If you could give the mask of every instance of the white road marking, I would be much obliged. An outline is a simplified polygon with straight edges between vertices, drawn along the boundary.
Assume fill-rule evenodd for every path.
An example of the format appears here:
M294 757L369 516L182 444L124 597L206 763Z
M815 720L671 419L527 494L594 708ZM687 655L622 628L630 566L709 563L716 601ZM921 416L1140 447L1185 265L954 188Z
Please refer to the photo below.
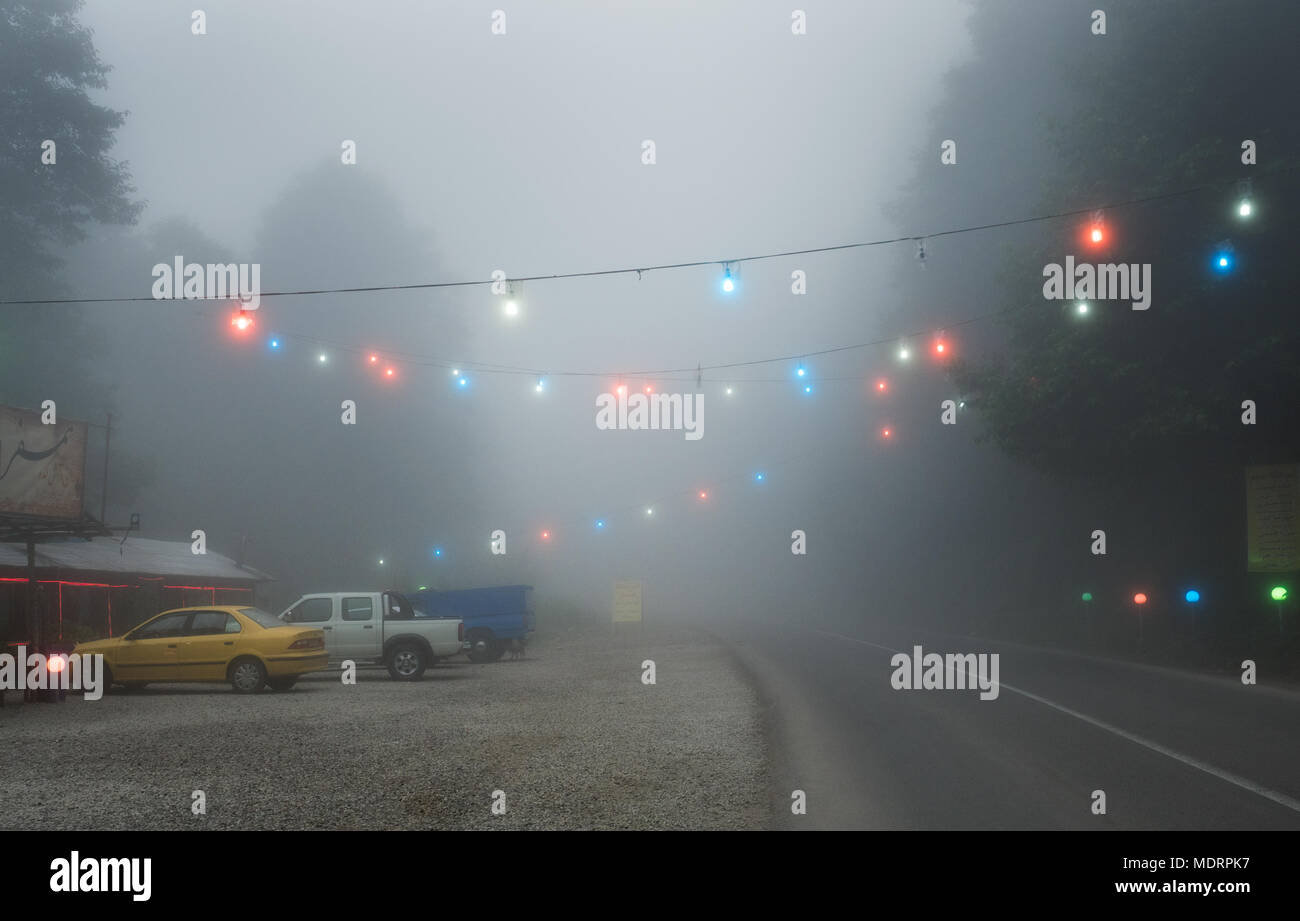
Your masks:
M1300 801L1188 755L1181 753L1162 745L1034 694L1000 682L1000 688L1015 693L1160 754L1252 793L1258 795L1300 814ZM904 651L829 631L815 630L813 632L894 653L901 653Z

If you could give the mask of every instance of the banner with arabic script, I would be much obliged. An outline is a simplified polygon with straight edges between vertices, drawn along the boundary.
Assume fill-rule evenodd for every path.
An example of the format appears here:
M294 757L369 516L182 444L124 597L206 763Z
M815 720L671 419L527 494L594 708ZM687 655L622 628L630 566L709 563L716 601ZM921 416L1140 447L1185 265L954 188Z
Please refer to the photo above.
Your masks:
M60 420L53 424L44 424L40 413L0 405L0 516L9 515L71 520L80 519L83 511L87 426L84 422Z

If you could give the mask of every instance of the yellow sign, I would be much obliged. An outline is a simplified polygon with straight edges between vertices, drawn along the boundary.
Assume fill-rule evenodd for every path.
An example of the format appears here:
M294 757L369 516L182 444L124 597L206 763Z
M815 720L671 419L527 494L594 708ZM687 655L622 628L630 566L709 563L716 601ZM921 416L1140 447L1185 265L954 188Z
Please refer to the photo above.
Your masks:
M1248 547L1248 572L1288 572L1300 570L1300 465L1269 465L1246 467Z
M612 620L615 623L636 623L642 621L642 583L638 581L614 581L613 615Z

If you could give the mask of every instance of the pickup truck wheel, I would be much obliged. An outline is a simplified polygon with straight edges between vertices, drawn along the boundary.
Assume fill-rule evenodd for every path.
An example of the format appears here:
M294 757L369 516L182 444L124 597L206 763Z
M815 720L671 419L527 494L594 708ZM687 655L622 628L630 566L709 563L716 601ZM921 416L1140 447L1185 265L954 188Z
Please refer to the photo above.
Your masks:
M409 681L418 680L423 674L427 667L425 654L419 647L413 644L403 643L394 647L389 654L387 664L390 675L394 680L404 680Z
M227 674L234 690L238 693L252 693L261 689L266 683L266 670L258 660L250 658L236 660Z
M479 663L498 661L505 652L504 643L489 633L480 633L470 637L471 647L467 654L470 660Z

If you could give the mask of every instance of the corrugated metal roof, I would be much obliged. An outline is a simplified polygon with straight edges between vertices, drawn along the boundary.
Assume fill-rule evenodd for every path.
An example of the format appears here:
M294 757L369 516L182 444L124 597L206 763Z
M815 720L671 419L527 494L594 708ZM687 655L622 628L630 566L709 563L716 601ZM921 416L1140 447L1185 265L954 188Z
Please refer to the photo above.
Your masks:
M123 544L120 538L98 537L90 540L68 539L36 544L36 562L38 567L86 571L134 573L162 576L200 577L254 581L270 581L272 576L249 567L238 567L233 559L210 551L202 555L193 554L190 543L128 537ZM0 567L26 567L26 548L24 544L4 543L0 545Z

